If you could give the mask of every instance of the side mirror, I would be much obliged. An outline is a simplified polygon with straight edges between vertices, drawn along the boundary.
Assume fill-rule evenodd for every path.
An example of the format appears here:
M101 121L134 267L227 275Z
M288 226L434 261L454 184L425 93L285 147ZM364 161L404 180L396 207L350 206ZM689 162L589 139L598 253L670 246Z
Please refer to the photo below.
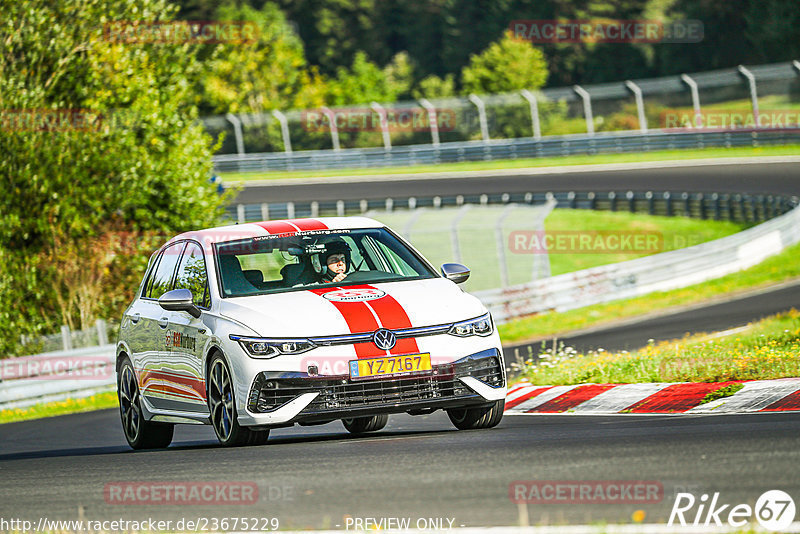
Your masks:
M463 283L469 278L471 271L464 265L456 263L444 263L441 268L441 272L443 276L457 284Z
M164 309L170 311L185 311L197 319L201 316L201 311L193 302L193 297L192 292L188 289L174 289L163 294L158 301L160 306Z

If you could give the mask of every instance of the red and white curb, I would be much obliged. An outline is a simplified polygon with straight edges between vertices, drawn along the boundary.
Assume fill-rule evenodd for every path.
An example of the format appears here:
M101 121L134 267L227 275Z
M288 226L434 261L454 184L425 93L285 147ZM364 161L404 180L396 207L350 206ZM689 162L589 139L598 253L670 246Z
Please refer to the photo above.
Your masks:
M505 414L575 414L579 415L632 413L683 414L749 413L760 412L800 411L800 378L784 378L786 379L702 383L587 384L564 386L534 386L526 384L519 384L510 389L506 398ZM700 404L707 395L727 385L742 383L744 387L731 396Z

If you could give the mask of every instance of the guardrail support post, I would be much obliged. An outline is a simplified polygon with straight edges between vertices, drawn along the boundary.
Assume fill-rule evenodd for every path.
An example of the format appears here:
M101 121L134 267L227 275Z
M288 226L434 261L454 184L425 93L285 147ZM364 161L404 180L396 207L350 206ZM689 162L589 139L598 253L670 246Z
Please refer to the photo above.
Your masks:
M338 129L334 112L330 108L323 106L319 109L325 114L329 121L329 126L332 142L333 150L338 151L340 150L340 145L339 140Z
M269 204L267 203L262 203L261 206L261 216L263 221L265 221L269 220Z
M616 193L612 191L613 192L609 192L608 196L609 202L610 211L616 211Z
M634 191L629 191L626 193L626 197L628 202L628 209L630 213L635 213L635 196L633 192Z
M690 196L688 192L683 192L682 195L684 214L685 217L691 217L690 198Z
M237 204L237 224L241 224L245 223L245 205L243 204Z
M484 142L488 142L490 140L489 136L487 119L486 115L485 104L478 96L474 94L470 94L468 98L476 107L478 111L479 115L479 120L482 138Z
M665 192L663 195L664 200L665 204L665 208L666 216L672 216L671 194L669 192Z
M705 202L705 198L703 193L698 193L697 197L699 209L699 213L700 219L704 220L707 219L707 215Z
M574 85L573 88L576 93L582 98L585 118L587 127L587 133L590 135L594 135L593 115L592 113L591 96L585 89L578 85Z
M702 118L699 97L698 85L691 77L686 74L681 74L682 81L688 85L690 89L695 116L695 123L694 127L701 128L703 123Z
M652 191L647 191L645 195L645 197L647 200L648 214L650 215L654 215L655 211L654 206L654 196Z
M647 123L643 101L643 96L640 87L631 80L627 80L625 83L626 87L633 92L637 108L639 124L641 133L647 133L648 130Z
M533 137L538 140L542 138L541 134L540 121L538 109L538 103L535 95L526 89L519 93L528 101L531 115Z
M288 122L286 116L281 111L277 110L273 110L272 115L279 121L281 128L282 137L284 145L284 151L288 154L292 154L292 149L288 126Z
M714 215L714 220L720 220L720 209L719 194L717 193L713 193L712 196L712 203Z
M339 200L336 202L337 216L341 217L345 216L345 204L343 200Z
M68 351L72 349L72 344L70 328L66 325L61 325L61 331L63 350Z
M739 72L748 80L752 104L752 108L754 117L755 127L760 128L759 114L757 94L756 80L752 72L742 65L738 65Z
M373 101L370 105L371 109L376 112L379 116L380 120L380 124L384 146L384 148L388 151L392 149L391 141L389 132L387 114L385 108L380 104Z
M418 101L426 110L428 114L430 129L431 133L432 143L434 146L438 146L440 144L436 109L427 98L423 98Z
M108 344L107 325L105 321L101 319L97 319L96 323L96 327L98 335L98 345L104 345Z
M234 129L234 133L237 149L237 153L241 156L245 154L245 149L243 140L242 125L241 120L235 115L228 112L225 116L227 120L231 123Z

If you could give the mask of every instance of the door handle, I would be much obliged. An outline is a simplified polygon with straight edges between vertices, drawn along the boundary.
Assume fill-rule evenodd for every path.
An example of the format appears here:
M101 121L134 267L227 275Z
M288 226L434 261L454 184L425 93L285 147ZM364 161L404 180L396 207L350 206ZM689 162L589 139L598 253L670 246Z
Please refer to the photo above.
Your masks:
M136 324L139 322L141 315L141 314L137 312L129 316L130 321L134 324Z
M163 317L158 320L158 324L160 328L164 329L168 327L169 321L169 317Z

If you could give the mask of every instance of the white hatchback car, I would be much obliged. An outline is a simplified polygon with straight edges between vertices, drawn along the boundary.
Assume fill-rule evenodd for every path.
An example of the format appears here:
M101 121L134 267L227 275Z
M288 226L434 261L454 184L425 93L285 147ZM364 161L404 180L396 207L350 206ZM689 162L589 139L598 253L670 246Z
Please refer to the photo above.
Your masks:
M503 416L506 382L501 344L490 315L480 301L455 285L468 279L469 269L459 264L443 264L440 275L420 253L384 225L372 219L357 217L267 221L178 234L153 255L136 297L123 316L117 348L118 391L122 424L126 439L134 449L165 447L172 441L174 423L211 423L222 445L264 444L272 427L319 424L341 419L349 432L360 433L383 429L390 413L427 414L443 408L458 429L490 428L498 424Z

